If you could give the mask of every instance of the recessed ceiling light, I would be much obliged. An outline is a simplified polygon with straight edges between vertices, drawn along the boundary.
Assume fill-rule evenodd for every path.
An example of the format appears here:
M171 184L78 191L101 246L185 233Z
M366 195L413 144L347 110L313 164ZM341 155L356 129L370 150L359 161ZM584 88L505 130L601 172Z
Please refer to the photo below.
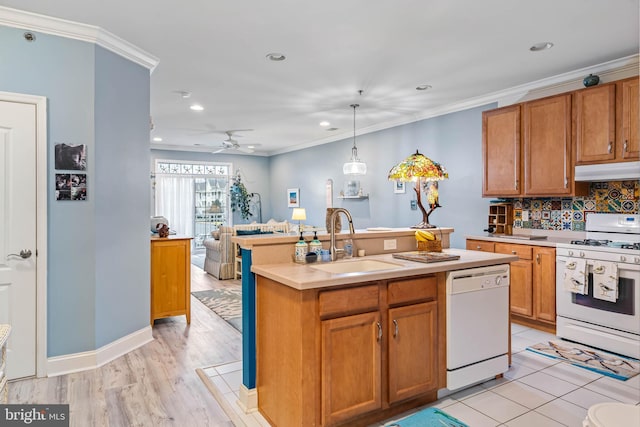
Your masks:
M198 104L194 104L190 106L190 109L194 111L203 111L204 109L204 107Z
M330 126L330 122L326 121L322 121L318 124L322 127L326 127Z
M248 145L247 148L252 149L254 149L256 147L252 145Z
M427 84L423 84L425 85L420 85L416 87L416 90L423 91L428 90L432 88L432 86Z
M272 61L282 61L286 59L285 55L280 53L270 53L266 55L266 58Z
M160 137L155 137L154 136L153 141L157 142L161 142L163 139Z
M555 45L551 42L543 42L532 45L529 49L534 52L540 51L547 50L553 47Z

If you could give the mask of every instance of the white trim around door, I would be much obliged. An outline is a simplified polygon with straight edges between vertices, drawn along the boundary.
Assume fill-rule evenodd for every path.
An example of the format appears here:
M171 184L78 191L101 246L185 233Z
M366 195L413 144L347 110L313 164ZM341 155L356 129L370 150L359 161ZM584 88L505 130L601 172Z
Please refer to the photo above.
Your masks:
M0 92L0 100L5 101L36 105L36 210L36 254L37 258L36 269L36 326L37 330L36 337L36 377L47 377L47 247L47 126L47 97L6 92Z

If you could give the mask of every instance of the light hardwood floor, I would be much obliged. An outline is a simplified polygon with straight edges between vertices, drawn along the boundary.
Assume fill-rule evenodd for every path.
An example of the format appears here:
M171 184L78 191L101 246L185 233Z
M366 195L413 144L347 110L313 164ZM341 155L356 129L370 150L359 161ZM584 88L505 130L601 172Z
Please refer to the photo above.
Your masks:
M242 356L241 334L223 320L214 314L196 299L192 297L191 306L191 325L187 325L185 316L156 320L153 330L154 341L143 346L97 369L49 378L28 379L11 382L9 386L9 403L51 404L66 403L70 405L70 425L79 427L128 426L194 426L229 427L233 425L196 373L194 369L240 360ZM216 286L226 286L230 281L218 281L199 268L192 265L192 291L210 289Z

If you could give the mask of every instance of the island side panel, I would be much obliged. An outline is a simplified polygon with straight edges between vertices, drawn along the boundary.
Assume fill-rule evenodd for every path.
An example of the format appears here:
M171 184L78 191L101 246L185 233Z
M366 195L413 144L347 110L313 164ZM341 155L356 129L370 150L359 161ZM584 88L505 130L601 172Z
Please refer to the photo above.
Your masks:
M271 424L279 427L319 425L319 409L318 380L320 372L319 360L316 356L319 336L316 326L317 312L317 291L298 291L261 276L256 276L257 286L257 373L258 406L261 413Z

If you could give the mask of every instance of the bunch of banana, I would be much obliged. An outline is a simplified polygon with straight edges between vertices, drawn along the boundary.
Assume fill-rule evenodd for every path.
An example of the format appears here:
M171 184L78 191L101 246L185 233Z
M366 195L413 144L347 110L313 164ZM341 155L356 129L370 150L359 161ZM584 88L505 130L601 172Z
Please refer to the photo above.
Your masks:
M419 229L415 231L415 237L417 241L423 241L421 242L430 241L434 241L436 238L434 234L426 230L420 229Z

